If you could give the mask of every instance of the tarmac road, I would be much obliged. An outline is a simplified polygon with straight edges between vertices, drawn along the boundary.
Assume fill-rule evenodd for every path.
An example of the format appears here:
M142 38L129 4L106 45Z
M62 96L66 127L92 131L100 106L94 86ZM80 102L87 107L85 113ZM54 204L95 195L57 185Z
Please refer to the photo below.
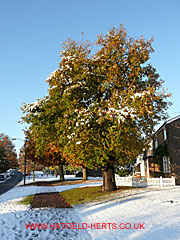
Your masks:
M19 181L20 182L21 181L23 176L22 173L21 173L16 170L14 172L14 176L5 182L1 183L0 184L0 195L8 191L17 185Z

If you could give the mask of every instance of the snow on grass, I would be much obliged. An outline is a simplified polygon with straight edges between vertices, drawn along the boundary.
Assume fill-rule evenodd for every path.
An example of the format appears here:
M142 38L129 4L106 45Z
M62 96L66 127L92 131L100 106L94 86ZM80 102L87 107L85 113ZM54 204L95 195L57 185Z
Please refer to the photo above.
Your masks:
M75 188L81 187L92 186L99 186L103 184L100 182L96 183L84 183L80 184L68 185L52 186L16 186L16 187L1 195L0 199L0 203L7 202L5 201L21 198L29 195L33 195L37 193L57 192L60 192L68 190Z
M30 209L29 206L17 205L17 201L11 201L6 205L4 205L6 211L0 208L2 213L0 217L0 239L5 240L20 240L33 239L44 240L49 239L47 240L62 239L83 239L87 240L92 239L87 231L87 230L82 231L77 229L54 229L50 224L54 224L61 223L69 223L73 221L80 223L81 221L78 215L74 209L65 209L67 208L61 209L50 208L42 209ZM46 230L44 227L43 229L29 229L31 228L26 229L26 226L33 223L36 224L49 224Z
M117 239L122 240L157 240L180 240L180 186L165 188L155 188L131 189L115 193L110 197L104 198L105 201L88 203L84 205L80 205L70 209L56 209L52 208L40 209L32 209L27 205L19 205L18 202L22 197L42 192L59 192L78 187L93 186L97 186L103 183L90 183L86 184L67 185L51 187L47 186L18 186L5 193L0 196L0 239L4 240L21 239L21 240L28 239L80 239L113 240ZM90 226L99 222L99 227L105 226L104 229L62 229L58 230L50 229L31 230L25 228L25 223L63 223L84 223ZM129 223L133 226L135 224L142 224L142 229L112 229L112 223L119 227L120 222L124 224Z
M41 171L36 171L35 174L35 181L33 181L33 174L29 175L31 176L26 176L26 184L34 182L45 181L59 181L59 174L57 177L53 175L49 174L43 174L43 172ZM65 179L65 180L72 179L76 180L81 179L83 178L75 177L75 175L64 175ZM23 185L24 181L23 178L22 180L19 184L19 185Z
M35 182L44 181L59 181L59 174L57 177L53 175L49 174L43 174L43 172L41 171L36 171L35 174L35 181L33 181L33 176L32 172L30 176L26 176L26 184L27 184ZM82 177L77 177L74 175L64 175L65 180L82 180ZM89 180L102 180L102 177L88 177ZM24 184L24 179L22 179L22 181L18 184L19 186Z
M52 187L46 186L17 186L9 191L1 195L0 202L0 239L5 240L11 240L15 239L19 240L30 239L46 239L50 240L59 239L83 239L87 240L91 239L91 238L87 230L73 229L39 229L41 230L36 229L34 230L26 229L25 223L43 223L56 224L61 222L66 223L70 223L74 222L77 223L81 223L81 219L79 217L77 212L73 209L57 209L53 208L39 209L32 209L27 205L18 204L19 201L23 199L23 197L37 193L54 192L59 192L67 190L78 187L93 186L101 185L101 183L89 183L87 184L81 184L61 186Z
M77 206L77 210L82 221L89 223L115 223L118 228L120 223L124 224L129 223L133 226L135 222L137 228L137 223L144 224L144 229L107 229L97 229L89 230L89 233L93 239L103 240L104 239L121 239L125 240L138 239L145 240L149 239L156 240L156 239L161 240L176 240L180 239L180 187L175 187L173 188L151 189L150 188L142 189L137 189L127 190L118 194L114 196L115 199L102 202L103 203L96 203L88 204L84 206L79 208ZM127 225L128 228L131 225ZM120 225L123 227L125 225Z

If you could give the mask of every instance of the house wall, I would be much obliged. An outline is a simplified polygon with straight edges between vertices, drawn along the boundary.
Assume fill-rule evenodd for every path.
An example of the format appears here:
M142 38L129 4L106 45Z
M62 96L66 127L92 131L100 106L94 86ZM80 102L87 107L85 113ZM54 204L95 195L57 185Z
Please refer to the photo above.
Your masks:
M177 120L172 122L167 125L167 131L168 147L168 151L170 155L171 167L172 175L175 176L176 180L176 184L179 184L180 186L180 119Z
M155 148L156 150L155 144L155 140L159 141L158 142L158 148L160 145L167 144L168 146L168 138L167 134L168 130L167 129L167 125L165 125L160 131L159 130L155 136L154 134L153 149L153 156L154 156L151 160L149 169L151 170L149 170L151 173L151 177L158 177L162 176L168 178L172 176L172 174L170 173L163 173L163 172L158 162L158 161L154 155L155 155ZM166 137L164 132L164 131L166 131Z
M149 177L156 177L160 176L167 177L167 178L173 176L176 178L176 184L180 185L180 118L169 123L162 126L161 130L157 132L154 136L153 143L153 149L152 153L150 148L146 150L144 157L145 161L146 173L146 178L147 176L147 166L146 168L147 163L147 159L148 159L149 165ZM155 139L157 139L159 147L162 144L167 144L168 152L170 157L171 169L171 173L164 173L160 170L160 166L157 162L156 158L154 157L155 143ZM164 134L164 133L164 129L166 129L166 138Z
M145 177L148 178L148 174L147 171L149 170L149 178L157 177L162 176L162 173L161 173L159 164L157 164L155 159L153 157L149 157L147 161L147 158L145 161ZM148 165L148 167L149 169L147 169L147 163ZM147 162L148 160L148 163Z
M155 135L153 140L149 147L146 151L144 156L145 162L145 176L147 179L148 175L147 171L149 171L149 178L151 178L163 176L163 174L161 170L160 171L160 166L157 162L156 158L154 156L153 158L155 146L155 138L158 142L158 146L163 143L165 142L164 139L164 131L163 129L156 135ZM147 160L148 162L148 170L147 167Z
M158 141L158 146L161 144L165 142L164 137L164 129L162 129L156 136L156 137Z

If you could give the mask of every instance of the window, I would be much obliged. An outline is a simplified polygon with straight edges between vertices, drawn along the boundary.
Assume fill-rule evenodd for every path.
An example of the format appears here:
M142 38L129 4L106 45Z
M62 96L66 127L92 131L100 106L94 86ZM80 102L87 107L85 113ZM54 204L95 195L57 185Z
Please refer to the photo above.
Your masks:
M165 127L164 130L164 142L167 138L167 135Z
M151 151L153 148L153 141L151 139L150 146Z
M157 137L154 142L155 146L155 149L159 148L158 147L158 142Z
M170 163L170 158L165 156L163 158L163 173L170 173L171 172Z

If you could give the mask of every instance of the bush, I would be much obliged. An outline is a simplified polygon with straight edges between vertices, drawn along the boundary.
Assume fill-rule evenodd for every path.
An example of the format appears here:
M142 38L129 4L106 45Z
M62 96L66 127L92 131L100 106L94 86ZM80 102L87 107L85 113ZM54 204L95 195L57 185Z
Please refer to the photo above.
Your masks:
M126 169L119 169L117 172L118 175L122 177L124 177L130 174L129 173Z

